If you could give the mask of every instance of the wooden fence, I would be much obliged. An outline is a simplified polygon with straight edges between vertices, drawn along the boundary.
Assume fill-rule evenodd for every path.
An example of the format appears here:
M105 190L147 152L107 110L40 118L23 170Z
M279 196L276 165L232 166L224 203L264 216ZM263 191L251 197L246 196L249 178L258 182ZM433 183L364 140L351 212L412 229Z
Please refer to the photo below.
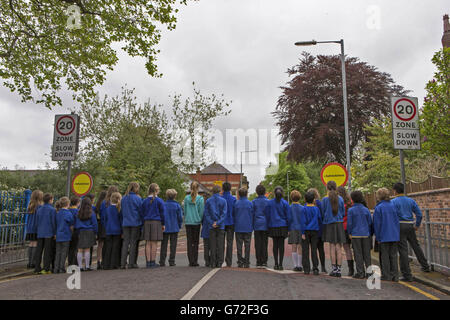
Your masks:
M408 181L406 184L406 193L408 194L428 191L442 189L446 188L450 188L450 177L444 178L431 176L425 181L420 183L412 181ZM375 192L365 194L365 198L369 209L373 209L376 204L376 196ZM393 197L393 192L391 188L390 190Z

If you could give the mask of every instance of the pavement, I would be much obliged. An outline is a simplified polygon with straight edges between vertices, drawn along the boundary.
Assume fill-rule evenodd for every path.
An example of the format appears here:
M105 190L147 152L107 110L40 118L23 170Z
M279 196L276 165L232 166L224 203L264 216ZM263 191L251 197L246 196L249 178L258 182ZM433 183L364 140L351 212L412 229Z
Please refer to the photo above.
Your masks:
M204 267L202 243L199 252L199 262L202 267L189 267L186 252L186 240L184 236L179 238L175 267L162 267L155 269L145 269L144 247L140 249L139 263L140 269L81 272L81 290L69 290L65 284L70 274L33 275L31 270L26 270L26 263L10 265L6 271L4 267L0 275L0 300L31 299L56 299L60 300L87 299L116 299L125 300L129 299L172 300L184 299L201 300L378 300L450 300L448 293L449 278L436 272L425 274L413 269L415 281L411 283L398 283L381 281L381 290L368 290L365 280L354 279L346 276L348 271L345 262L343 268L343 277L338 279L323 273L317 276L292 271L291 247L286 244L284 271L273 271L273 259L269 251L269 268L257 269L253 264L250 269L235 268L237 257L233 256L233 267L229 268L213 269ZM255 263L254 250L252 245L251 264ZM330 261L327 259L327 269L330 270ZM377 263L375 255L373 261Z

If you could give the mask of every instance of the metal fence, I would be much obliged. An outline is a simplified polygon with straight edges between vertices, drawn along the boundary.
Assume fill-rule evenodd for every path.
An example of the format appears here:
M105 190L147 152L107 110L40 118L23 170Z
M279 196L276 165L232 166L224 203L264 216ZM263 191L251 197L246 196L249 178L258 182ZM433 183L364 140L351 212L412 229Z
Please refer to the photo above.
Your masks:
M450 273L450 262L449 258L450 244L450 225L448 216L450 208L439 208L437 209L423 209L424 216L422 221L423 227L421 227L417 233L417 237L427 259L433 270L439 271L448 274ZM410 257L417 262L417 259L413 253L411 247L409 247ZM433 220L435 221L431 221L430 215L434 215Z
M23 192L8 192L0 191L0 265L3 265L26 260L26 247L25 240L27 215L26 210L30 199L31 193L30 189Z

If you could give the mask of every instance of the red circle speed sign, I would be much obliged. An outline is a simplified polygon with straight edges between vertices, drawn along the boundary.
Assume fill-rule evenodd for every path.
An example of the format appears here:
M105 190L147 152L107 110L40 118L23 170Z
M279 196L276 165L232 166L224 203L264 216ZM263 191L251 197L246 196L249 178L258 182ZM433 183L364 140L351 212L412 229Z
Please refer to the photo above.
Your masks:
M394 106L393 109L395 116L402 121L409 121L413 119L416 115L417 111L417 108L413 102L409 99L404 98L397 101Z
M75 124L75 119L71 116L66 115L58 119L58 120L56 124L56 129L59 134L65 136L69 135L75 130L76 122Z

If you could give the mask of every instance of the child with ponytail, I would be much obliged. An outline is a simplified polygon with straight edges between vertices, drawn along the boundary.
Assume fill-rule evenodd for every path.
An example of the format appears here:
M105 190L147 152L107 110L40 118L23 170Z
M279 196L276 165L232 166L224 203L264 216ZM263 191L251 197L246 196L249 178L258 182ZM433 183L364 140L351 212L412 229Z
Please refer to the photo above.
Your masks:
M346 240L343 224L343 220L345 212L344 200L338 194L336 190L337 186L335 181L328 181L327 186L328 196L322 199L323 221L323 241L329 243L332 266L332 270L329 276L341 277L342 253L342 245Z
M34 190L31 195L30 201L27 210L26 238L26 241L30 241L28 252L28 263L27 268L31 269L35 267L34 261L37 245L37 230L36 217L36 213L39 207L43 205L43 192L39 190Z
M273 254L275 262L274 270L283 270L283 264L285 240L288 236L288 230L289 222L291 219L291 209L287 201L283 199L283 188L279 186L274 189L275 198L269 201L265 209L265 214L267 218L267 222L269 234L273 241Z

